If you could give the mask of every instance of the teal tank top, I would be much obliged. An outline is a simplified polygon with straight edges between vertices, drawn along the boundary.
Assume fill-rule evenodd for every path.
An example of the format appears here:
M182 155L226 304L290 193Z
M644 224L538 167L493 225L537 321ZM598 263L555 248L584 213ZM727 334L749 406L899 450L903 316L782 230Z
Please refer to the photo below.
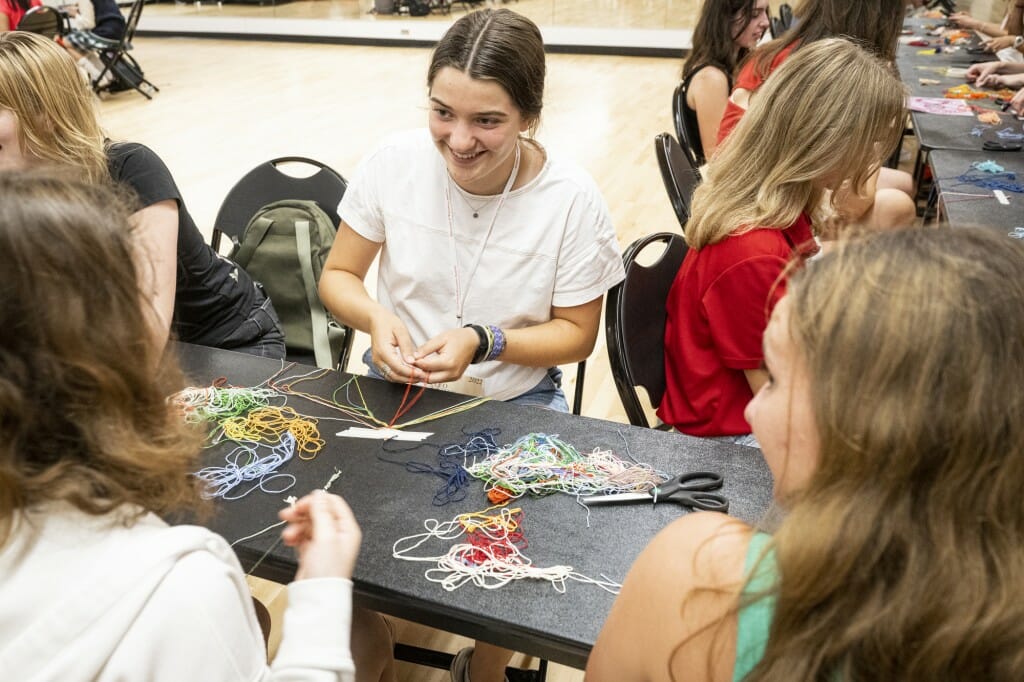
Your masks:
M771 595L742 606L738 613L736 652L733 681L740 682L748 675L763 657L770 631L775 605L775 597ZM771 540L771 535L758 531L752 537L748 547L745 563L744 576L751 576L741 595L741 601L749 599L772 588L777 580L777 569L773 552L771 552L758 564L758 560Z

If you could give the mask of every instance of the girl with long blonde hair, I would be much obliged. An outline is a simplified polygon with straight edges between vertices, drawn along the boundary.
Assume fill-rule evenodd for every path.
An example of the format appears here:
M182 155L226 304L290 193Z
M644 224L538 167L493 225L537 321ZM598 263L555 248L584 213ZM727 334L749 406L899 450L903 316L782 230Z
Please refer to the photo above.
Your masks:
M96 184L115 183L134 195L136 209L131 218L139 233L134 256L146 273L144 289L154 304L154 318L164 338L172 331L182 341L278 358L285 357L283 333L270 300L241 267L219 255L206 243L186 209L181 193L163 161L150 148L132 142L108 142L98 122L92 95L67 52L42 36L24 32L0 33L0 171L50 166L67 169Z
M885 64L846 39L819 40L791 57L771 77L749 111L706 169L706 179L696 190L685 236L690 248L669 294L665 340L666 393L658 410L659 418L683 432L698 436L746 438L751 431L743 416L743 408L763 382L761 339L771 308L785 291L779 280L789 260L815 252L812 230L826 224L819 208L830 191L846 182L856 186L877 169L902 132L905 90ZM773 143L762 142L767 130Z
M721 514L692 513L669 526L644 550L627 577L589 659L588 680L610 680L979 680L1009 682L1024 679L1024 507L1020 500L1024 466L1024 247L996 230L976 229L936 231L906 230L875 234L838 246L795 274L765 333L766 365L772 376L746 410L773 476L776 501L788 512L772 535Z

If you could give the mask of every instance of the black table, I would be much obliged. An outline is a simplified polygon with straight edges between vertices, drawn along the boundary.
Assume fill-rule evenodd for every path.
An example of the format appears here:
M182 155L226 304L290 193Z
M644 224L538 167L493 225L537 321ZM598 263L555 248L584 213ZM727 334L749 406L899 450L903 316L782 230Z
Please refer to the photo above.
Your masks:
M581 669L615 597L595 586L570 581L564 594L557 593L548 582L521 580L492 591L467 585L451 593L424 578L424 571L434 564L403 561L391 557L394 541L423 531L424 519L449 520L460 513L488 508L483 483L474 479L466 500L438 508L431 501L440 479L379 460L378 456L437 464L437 449L426 447L398 454L383 451L415 444L335 437L348 423L321 421L319 430L328 443L312 461L291 460L280 471L297 476L298 484L290 491L276 495L256 491L237 501L219 501L215 518L205 524L232 542L273 524L286 495L299 495L324 485L337 467L343 472L330 491L342 494L352 506L363 530L363 544L354 578L356 604ZM761 518L771 502L771 478L759 450L500 402L488 402L469 411L413 427L435 433L427 440L439 444L467 441L466 433L493 427L501 428L498 444L510 443L531 432L556 434L585 454L596 448L610 449L622 456L627 445L634 458L670 473L708 469L723 474L732 514L751 523ZM542 498L522 498L517 504L524 509L524 533L529 544L524 553L536 566L571 565L580 573L595 578L604 575L621 583L635 557L659 530L686 511L669 504L592 508L588 529L586 512L571 495L557 494ZM196 385L207 385L221 375L235 386L257 386L281 368L281 362L179 343L181 363ZM291 581L297 566L291 549L277 543L279 528L234 546L245 571L279 582ZM376 415L391 417L402 398L403 386L362 378L358 382ZM423 415L461 401L463 397L428 389L406 418ZM329 397L349 376L332 372L327 377L302 386L303 391ZM329 409L294 396L287 403L302 415L338 416ZM204 463L222 464L227 444L205 451ZM451 543L431 542L429 554L444 555ZM309 372L313 368L294 367L288 376ZM270 549L256 570L250 567Z
M1024 193L1004 192L1010 204L1000 204L990 190L970 185L958 185L957 177L967 171L972 163L992 160L1009 171L1017 174L1016 182L1024 184L1024 152L969 152L950 150L934 150L928 157L938 195L939 214L952 226L985 226L1008 233L1018 226L1024 226ZM989 194L989 198L958 196L949 192L964 194Z
M930 43L939 46L943 41L939 38L926 35L924 26L941 25L943 21L915 19L905 21L905 26L914 30L913 36L905 36L898 48L896 64L901 79L912 97L942 98L947 89L967 83L963 77L948 76L936 70L950 68L968 68L972 63L995 60L995 56L990 54L970 54L962 47L953 51L922 55L917 52L930 48L907 45L904 39L926 40ZM993 131L1002 127L981 123L976 116L950 116L911 111L913 127L921 149L926 152L937 149L981 150L984 142ZM964 100L980 108L999 112L999 107L992 99ZM1012 114L999 113L1004 124L1017 124ZM934 85L924 85L919 81L923 78L940 81ZM976 38L971 41L971 46L977 46L980 42ZM983 132L981 137L971 134L977 131ZM942 49L950 49L943 45Z

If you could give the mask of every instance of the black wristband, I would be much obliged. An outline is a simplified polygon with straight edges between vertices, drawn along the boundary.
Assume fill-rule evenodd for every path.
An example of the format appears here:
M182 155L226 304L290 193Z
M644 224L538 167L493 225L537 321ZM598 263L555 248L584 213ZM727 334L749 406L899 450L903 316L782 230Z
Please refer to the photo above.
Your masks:
M474 324L468 324L463 328L472 328L478 336L479 344L477 349L471 361L471 364L478 364L484 360L489 350L489 341L487 333L482 326Z

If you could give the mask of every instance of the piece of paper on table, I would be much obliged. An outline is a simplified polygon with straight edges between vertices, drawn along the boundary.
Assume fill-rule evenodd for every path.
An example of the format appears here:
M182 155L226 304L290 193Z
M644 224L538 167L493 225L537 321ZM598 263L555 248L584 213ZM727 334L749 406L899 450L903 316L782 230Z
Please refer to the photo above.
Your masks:
M993 190L994 195L999 203L1005 205L1009 205L1009 200L1006 194L1002 190Z
M909 97L908 106L910 110L919 112L943 115L962 116L974 116L970 107L965 101L956 99L917 97Z
M384 440L392 439L402 441L422 441L431 436L433 432L410 432L387 428L381 428L377 429L358 427L351 427L346 430L336 433L337 436Z
M968 69L961 67L947 67L944 74L948 77L952 77L959 78L965 77Z

